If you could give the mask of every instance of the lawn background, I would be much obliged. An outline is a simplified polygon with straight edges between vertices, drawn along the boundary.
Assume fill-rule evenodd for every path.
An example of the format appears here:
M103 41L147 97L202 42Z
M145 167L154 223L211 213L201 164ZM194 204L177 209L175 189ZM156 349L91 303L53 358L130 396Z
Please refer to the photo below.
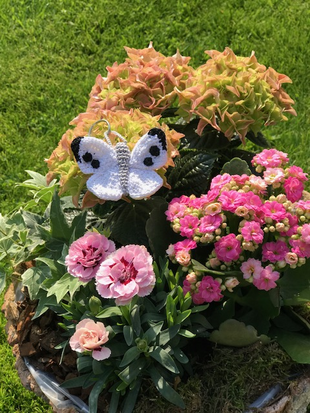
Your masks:
M205 62L204 50L215 49L221 51L228 45L238 55L249 56L253 49L259 62L289 76L293 81L293 85L284 85L285 89L296 102L297 118L289 117L289 121L269 128L264 131L278 149L288 152L292 162L310 172L309 164L310 156L309 134L310 118L308 114L310 107L310 61L309 52L310 2L306 0L234 0L230 1L204 0L175 1L151 0L120 1L116 0L0 0L0 212L4 214L18 207L21 202L28 199L26 190L16 187L16 183L27 179L26 168L45 174L47 170L44 161L50 154L73 118L86 109L89 93L98 73L105 75L105 68L115 61L122 62L126 56L123 46L145 48L152 40L155 49L166 55L174 54L177 48L184 55L192 57L191 64L195 67ZM1 413L14 412L33 413L47 411L47 407L35 399L20 386L13 367L14 361L2 330L0 336L0 409Z

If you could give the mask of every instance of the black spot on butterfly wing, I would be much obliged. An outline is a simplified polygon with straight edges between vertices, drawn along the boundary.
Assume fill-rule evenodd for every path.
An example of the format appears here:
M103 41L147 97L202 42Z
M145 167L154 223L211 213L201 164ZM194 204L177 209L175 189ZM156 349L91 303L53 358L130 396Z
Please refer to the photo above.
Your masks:
M145 166L152 166L154 163L151 157L146 157L143 162Z
M81 140L85 137L76 137L71 143L71 148L73 153L76 160L76 161L81 162L81 159L79 154L80 148L80 144Z
M94 169L98 169L100 167L100 163L99 160L95 159L93 159L91 163L91 165Z
M147 133L152 136L157 136L161 144L163 150L167 150L166 136L164 132L161 129L157 128L153 128Z
M85 162L91 162L93 159L93 157L91 153L87 152L82 156L82 157Z
M151 155L156 157L160 155L160 149L159 147L154 145L155 146L151 146L149 150L149 152Z

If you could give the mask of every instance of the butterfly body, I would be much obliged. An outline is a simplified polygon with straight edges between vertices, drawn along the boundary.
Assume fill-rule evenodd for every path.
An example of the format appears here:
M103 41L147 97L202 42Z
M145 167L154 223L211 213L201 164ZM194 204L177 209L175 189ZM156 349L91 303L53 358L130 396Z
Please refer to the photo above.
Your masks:
M114 146L110 145L102 140L90 136L77 138L72 141L71 147L77 162L82 172L86 174L92 174L87 183L87 188L99 198L102 199L116 201L127 195L134 199L141 199L149 196L156 192L163 184L163 179L154 171L165 165L167 161L167 147L165 135L163 131L157 128L153 128L137 142L131 153L126 142L119 142Z

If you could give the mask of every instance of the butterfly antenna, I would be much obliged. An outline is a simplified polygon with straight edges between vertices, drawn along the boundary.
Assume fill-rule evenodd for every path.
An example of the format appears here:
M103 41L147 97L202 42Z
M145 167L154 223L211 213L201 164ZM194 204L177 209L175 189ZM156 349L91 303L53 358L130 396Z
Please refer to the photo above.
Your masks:
M104 132L104 137L109 145L112 146L112 143L108 135L111 133L112 133L119 137L122 141L127 143L126 139L120 134L118 132L114 131L111 130L111 127L109 122L105 119L100 119L92 124L88 132L88 136L91 136L92 130L95 125L101 122L105 122L108 126L108 130Z

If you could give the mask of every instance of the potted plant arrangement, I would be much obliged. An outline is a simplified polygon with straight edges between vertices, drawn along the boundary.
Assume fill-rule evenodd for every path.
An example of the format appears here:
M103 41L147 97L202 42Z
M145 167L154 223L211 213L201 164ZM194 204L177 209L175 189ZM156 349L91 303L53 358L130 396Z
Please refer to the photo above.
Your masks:
M153 384L161 396L179 408L186 408L177 384L193 370L192 355L198 342L210 347L214 344L239 347L262 343L278 342L296 363L309 364L310 325L306 315L296 310L310 301L310 201L305 190L307 175L299 166L290 165L288 155L271 147L262 132L263 127L287 120L286 114L296 115L292 100L282 87L291 79L259 63L253 52L250 57L237 57L228 47L222 52L210 50L205 64L195 69L189 65L190 58L179 55L165 57L151 46L141 50L126 48L128 58L122 63L107 67L107 77L98 76L91 92L87 110L76 117L47 161L48 169L47 179L34 172L24 184L32 190L33 199L17 212L0 220L2 265L32 261L22 276L22 285L36 303L33 320L52 310L57 316L61 342L57 347L63 355L70 349L75 352L78 376L61 384L62 388L78 387L89 388L88 406L91 413L99 412L98 398L103 392L109 404L108 412L132 412L146 380ZM31 211L39 206L46 205L43 215Z

